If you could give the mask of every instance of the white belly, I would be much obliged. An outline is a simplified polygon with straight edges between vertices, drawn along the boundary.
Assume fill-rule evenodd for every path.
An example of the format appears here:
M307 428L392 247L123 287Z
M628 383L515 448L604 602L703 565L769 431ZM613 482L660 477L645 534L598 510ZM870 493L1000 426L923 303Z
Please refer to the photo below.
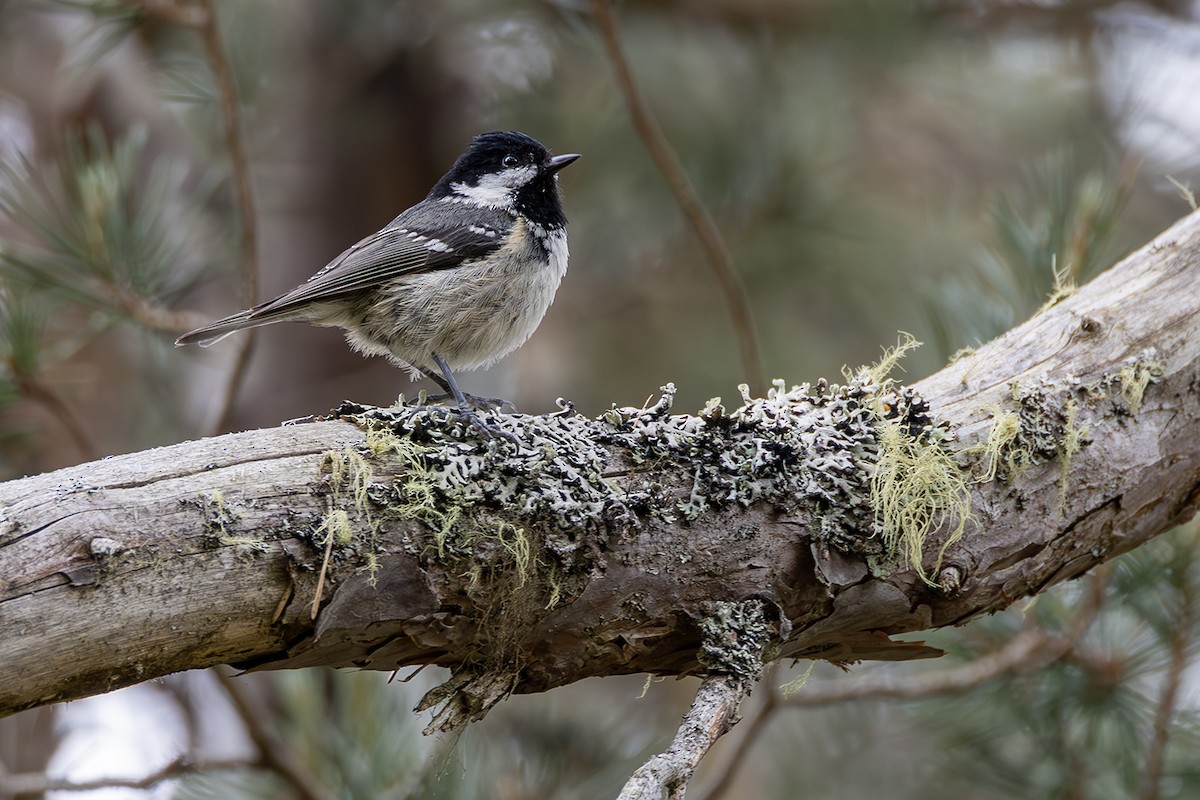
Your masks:
M453 371L486 367L522 345L537 327L552 301L566 269L569 255L565 231L558 231L545 237L550 260L544 267L529 268L533 255L540 255L539 245L523 222L518 221L516 231L503 248L488 259L486 265L467 265L403 277L365 311L366 323L360 331L349 330L348 338L357 349L369 354L385 354L402 365L428 372L437 372L432 354L443 356Z

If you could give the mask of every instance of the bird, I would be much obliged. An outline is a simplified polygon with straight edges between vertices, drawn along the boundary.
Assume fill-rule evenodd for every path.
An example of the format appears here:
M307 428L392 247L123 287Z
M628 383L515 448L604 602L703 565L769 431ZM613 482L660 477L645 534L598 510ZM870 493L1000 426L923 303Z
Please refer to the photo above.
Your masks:
M567 221L558 186L558 172L581 157L577 153L554 155L536 139L517 131L493 131L477 135L423 200L404 211L382 229L351 246L299 286L275 298L213 322L179 337L175 344L209 346L237 331L282 322L298 322L342 328L351 347L365 355L381 355L409 372L411 378L428 377L447 394L435 399L453 399L459 413L487 434L515 438L484 423L471 405L494 406L502 403L464 394L453 373L489 366L522 345L536 329L552 301L568 265Z

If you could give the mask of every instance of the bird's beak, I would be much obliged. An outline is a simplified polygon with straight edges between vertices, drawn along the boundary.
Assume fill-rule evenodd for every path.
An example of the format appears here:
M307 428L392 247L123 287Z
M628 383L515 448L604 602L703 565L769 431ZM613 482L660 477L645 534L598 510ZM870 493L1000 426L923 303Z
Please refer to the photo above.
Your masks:
M546 166L547 173L554 174L572 163L582 156L579 154L564 154L550 158Z

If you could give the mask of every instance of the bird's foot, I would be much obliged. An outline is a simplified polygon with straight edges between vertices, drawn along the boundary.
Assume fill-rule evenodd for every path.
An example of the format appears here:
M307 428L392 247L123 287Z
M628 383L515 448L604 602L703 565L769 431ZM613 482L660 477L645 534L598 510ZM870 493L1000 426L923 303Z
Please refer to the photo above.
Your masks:
M484 420L472 405L481 408L485 411L494 412L507 401L489 400L486 404L478 405L474 402L482 399L464 395L464 403L459 403L451 396L426 396L423 391L417 398L416 406L429 407L447 400L453 401L449 406L443 405L435 407L442 420L449 420L450 416L456 413L489 438L502 438L519 447L522 442L514 434Z
M473 408L461 404L457 409L460 415L466 419L487 436L491 438L503 438L519 448L521 444L520 439L514 434L497 426L484 421Z
M463 393L456 383L446 359L437 353L432 353L432 358L442 372L442 380L429 371L425 373L443 388L450 392L460 414L490 438L504 438L520 449L521 442L515 435L485 422L476 412L477 408L486 412L496 412L505 405L512 405L502 400L476 397Z
M485 398L463 393L464 399L469 406L476 409L488 411L499 411L505 408L515 411L517 407L510 401L499 398ZM457 401L452 394L445 393L436 395L424 395L424 403L429 404L450 401Z

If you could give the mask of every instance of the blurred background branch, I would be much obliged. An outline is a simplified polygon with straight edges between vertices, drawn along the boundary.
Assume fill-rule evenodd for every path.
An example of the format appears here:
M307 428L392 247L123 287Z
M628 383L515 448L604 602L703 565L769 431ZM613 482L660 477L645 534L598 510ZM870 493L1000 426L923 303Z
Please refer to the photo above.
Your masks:
M737 338L744 374L753 394L760 395L765 391L767 383L762 370L762 360L749 301L716 225L704 207L638 89L624 52L610 0L592 0L592 7L606 52L609 57L635 129L665 180L681 210L692 227L718 282Z
M205 13L200 30L207 58L220 100L225 146L231 164L238 217L239 243L239 265L242 278L241 305L247 308L258 303L258 227L252 183L251 168L244 139L241 106L233 72L219 26L217 11L212 0L198 0ZM238 337L238 348L213 433L218 433L229 429L235 403L243 385L253 352L256 331L250 330Z
M242 276L241 307L249 308L258 302L258 227L251 168L244 139L241 107L234 74L222 36L217 10L211 0L196 0L195 5L167 0L150 0L141 4L147 13L173 24L194 29L200 34L218 98L223 127L223 142L230 164L237 215L239 267ZM228 430L233 409L249 368L254 346L256 331L252 329L237 338L237 348L216 421L209 432L213 435Z
M782 710L846 703L850 701L879 700L903 701L969 691L985 683L1002 677L1033 674L1069 655L1086 634L1102 608L1105 599L1110 566L1099 567L1087 580L1087 595L1069 629L1064 634L1056 634L1030 619L1027 625L996 650L976 657L951 669L930 670L899 680L889 675L883 680L843 678L806 691L807 675L796 681L798 686L782 686L777 681L777 669L768 675L762 687L764 698L740 727L735 751L724 761L702 799L713 800L729 796L738 769L746 763L748 755L775 715Z
M97 790L135 789L146 790L153 789L163 782L182 777L192 773L213 773L228 770L243 769L250 765L238 760L192 763L182 758L178 758L146 775L136 778L101 778L84 781L74 781L52 778L44 773L28 773L0 775L0 792L16 796L34 796L52 792L93 792Z
M222 668L215 668L211 671L231 701L249 736L259 751L259 764L277 774L301 800L328 800L333 797L320 788L318 781L303 765L285 744L270 732L267 726L269 717L248 688L237 682L236 677Z

